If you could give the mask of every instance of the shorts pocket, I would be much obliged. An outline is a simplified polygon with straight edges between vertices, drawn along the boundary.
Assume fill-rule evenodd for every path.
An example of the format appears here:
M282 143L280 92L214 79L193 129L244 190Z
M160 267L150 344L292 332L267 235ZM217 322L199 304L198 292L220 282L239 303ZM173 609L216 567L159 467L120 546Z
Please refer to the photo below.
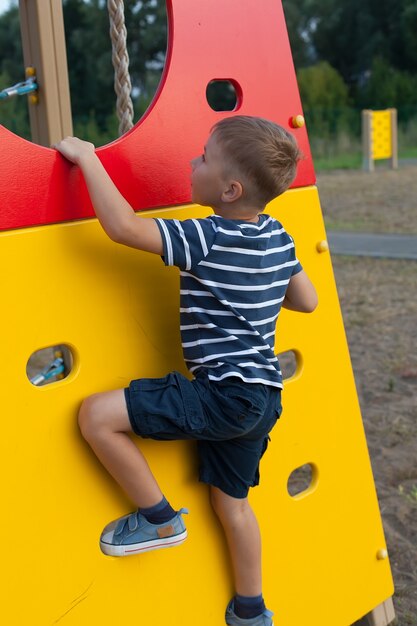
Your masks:
M182 398L186 422L186 427L194 436L200 431L204 430L207 424L206 417L199 396L190 380L178 372L174 372L174 375L178 383Z
M148 379L141 379L131 382L127 396L127 401L129 409L129 416L135 433L145 437L150 437L156 439L194 439L197 432L205 428L205 419L202 411L198 408L200 403L189 380L177 372L173 372L162 378Z
M234 383L224 389L223 393L230 403L228 409L233 411L233 415L241 422L251 417L259 417L263 415L266 407L267 397L267 391L264 386L259 385Z

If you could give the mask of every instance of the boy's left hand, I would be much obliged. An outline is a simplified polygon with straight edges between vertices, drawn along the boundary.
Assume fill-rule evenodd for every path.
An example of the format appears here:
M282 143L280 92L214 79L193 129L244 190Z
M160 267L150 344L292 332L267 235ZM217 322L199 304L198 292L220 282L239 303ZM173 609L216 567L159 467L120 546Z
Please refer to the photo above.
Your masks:
M75 137L67 137L57 144L52 146L71 162L79 166L84 157L88 158L95 153L95 148L94 144L79 139Z

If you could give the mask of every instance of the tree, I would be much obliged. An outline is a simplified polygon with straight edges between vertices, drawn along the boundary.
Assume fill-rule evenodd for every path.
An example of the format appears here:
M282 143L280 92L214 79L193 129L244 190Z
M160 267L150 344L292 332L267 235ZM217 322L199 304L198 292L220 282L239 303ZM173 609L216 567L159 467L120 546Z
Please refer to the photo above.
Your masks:
M384 107L395 106L403 112L407 106L410 116L417 103L417 36L417 0L283 0L290 37L298 70L315 64L319 61L327 61L339 74L348 87L351 100L357 107ZM322 73L313 77L309 93L303 93L303 102L308 109L315 88L313 82L324 80ZM329 89L335 90L334 97L338 94L337 84L332 82Z
M417 106L417 77L411 75L406 72L395 69L384 60L380 58L377 58L373 61L369 75L359 90L358 95L358 102L361 108L372 108L376 109L381 108L395 107L401 110L401 119L409 117L411 109L404 115L402 110L404 106L407 107Z
M404 6L401 17L401 26L404 56L403 61L405 69L416 74L417 72L417 39L416 35L417 31L417 2L414 0L406 0Z
M297 69L307 66L314 62L316 58L316 54L311 42L311 32L314 27L314 11L312 14L311 0L283 0L283 7L285 15L287 28L290 41L294 64Z
M341 108L349 105L349 98L348 87L344 82L342 77L327 61L322 61L315 65L307 68L300 69L297 73L298 82L303 105L305 109L322 109Z
M310 133L323 143L328 142L342 132L352 129L352 121L354 117L350 108L349 90L340 74L324 60L313 66L300 69L297 73L299 87L308 126Z
M378 57L400 70L417 70L417 47L415 43L415 34L417 26L417 9L415 0L304 0L307 14L307 31L308 39L318 59L327 60L343 77L347 84L356 85L371 68L374 59Z

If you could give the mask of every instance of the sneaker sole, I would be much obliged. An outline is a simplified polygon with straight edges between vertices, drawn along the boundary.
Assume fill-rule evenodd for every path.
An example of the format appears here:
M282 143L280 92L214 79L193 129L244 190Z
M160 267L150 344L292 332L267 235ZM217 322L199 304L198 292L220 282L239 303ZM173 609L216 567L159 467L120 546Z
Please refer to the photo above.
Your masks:
M100 541L100 549L105 555L118 557L137 554L158 549L174 547L183 543L187 537L187 532L186 530L180 534L162 539L153 540L145 543L141 542L141 543L125 545L113 545Z
M226 620L226 624L228 624L228 626L232 626L237 623L235 622L237 621L231 622L227 622ZM270 626L274 626L274 622L271 622Z
M235 622L227 622L225 623L229 625L227 626L232 626L237 623ZM274 626L274 622L271 622L270 626Z

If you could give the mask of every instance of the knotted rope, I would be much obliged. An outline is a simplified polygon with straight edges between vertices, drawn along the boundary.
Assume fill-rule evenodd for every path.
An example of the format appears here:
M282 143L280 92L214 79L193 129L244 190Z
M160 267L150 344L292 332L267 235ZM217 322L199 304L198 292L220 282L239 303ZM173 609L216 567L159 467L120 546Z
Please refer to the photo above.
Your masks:
M119 136L128 131L133 125L133 104L131 98L131 82L129 72L129 58L126 45L126 41L127 33L124 18L124 4L123 0L107 0L110 23L110 33L112 44L112 61L115 72L114 86L117 97L117 114L119 121Z

